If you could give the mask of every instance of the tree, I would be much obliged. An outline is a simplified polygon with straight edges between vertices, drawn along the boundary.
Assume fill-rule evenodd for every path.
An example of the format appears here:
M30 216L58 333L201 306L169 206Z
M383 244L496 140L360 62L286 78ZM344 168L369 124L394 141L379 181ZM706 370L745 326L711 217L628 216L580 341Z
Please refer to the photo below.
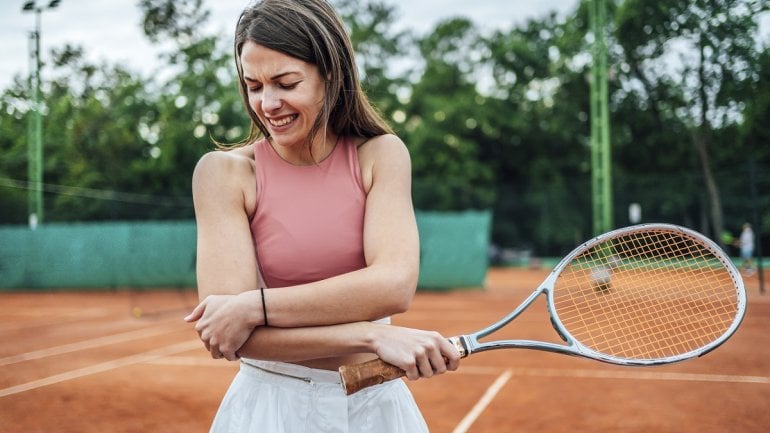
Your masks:
M492 169L479 158L484 143L481 128L485 118L484 107L485 99L479 95L471 78L474 63L463 54L475 50L480 41L474 25L468 19L452 19L439 24L435 31L419 41L420 52L425 60L425 68L421 78L413 86L411 97L405 109L405 127L412 154L414 181L414 199L417 207L426 210L442 210L481 209L488 208L494 202L494 178Z
M759 67L758 78L752 88L751 96L746 101L746 108L744 112L745 121L741 126L740 134L747 147L747 155L749 167L748 180L755 183L748 186L752 196L758 195L760 197L751 197L751 214L758 214L755 229L758 234L770 232L770 196L765 192L770 191L770 139L770 125L767 120L770 119L770 52L769 47L764 47L758 58ZM748 210L744 209L748 216Z
M757 78L757 53L754 38L757 29L756 14L768 8L766 2L755 0L695 0L657 1L627 0L618 8L617 25L617 37L624 50L633 80L642 88L642 96L659 118L657 123L664 124L663 113L672 113L685 127L688 138L696 152L708 193L710 229L713 238L725 229L721 195L713 170L713 143L715 131L738 122L751 85Z
M404 31L395 33L391 30L397 18L396 7L378 1L337 0L334 5L348 27L359 70L363 88L372 102L388 119L392 119L394 114L402 109L403 105L398 99L398 94L409 87L408 81L403 74L397 74L390 66L395 63L404 60L405 50L411 43L411 35Z
M3 114L0 118L0 150L3 156L0 161L0 206L3 210L1 222L27 222L27 187L26 183L27 175L27 150L29 143L26 129L28 118L31 114L31 96L28 91L29 86L17 78L9 89L4 90L0 98L0 110Z
M531 245L540 254L559 254L590 232L590 157L588 143L588 84L584 77L590 64L581 60L589 50L584 38L585 29L579 15L561 21L553 14L540 19L530 20L521 27L497 31L486 38L486 63L492 72L493 84L489 90L489 126L495 131L493 145L486 149L484 161L494 167L497 178L498 201L495 206L495 241L508 245Z
M142 192L143 180L125 166L136 166L138 161L145 161L149 158L148 147L138 134L135 121L141 114L152 109L152 98L147 92L149 83L120 66L96 65L86 61L82 48L66 46L52 51L52 69L47 100L48 110L45 133L46 152L45 161L46 182L52 190L47 196L46 204L52 211L49 219L64 221L125 217L126 211L136 204L125 196L121 199L116 192Z

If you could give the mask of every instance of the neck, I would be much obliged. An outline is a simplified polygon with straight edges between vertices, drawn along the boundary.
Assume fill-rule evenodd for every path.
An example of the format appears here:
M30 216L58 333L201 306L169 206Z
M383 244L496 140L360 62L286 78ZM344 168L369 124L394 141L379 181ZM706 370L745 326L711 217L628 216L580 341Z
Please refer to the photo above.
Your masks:
M316 138L309 148L306 142L302 142L290 147L277 144L272 140L269 140L278 155L287 162L294 165L312 165L320 163L329 156L334 149L340 137L330 132L324 139Z

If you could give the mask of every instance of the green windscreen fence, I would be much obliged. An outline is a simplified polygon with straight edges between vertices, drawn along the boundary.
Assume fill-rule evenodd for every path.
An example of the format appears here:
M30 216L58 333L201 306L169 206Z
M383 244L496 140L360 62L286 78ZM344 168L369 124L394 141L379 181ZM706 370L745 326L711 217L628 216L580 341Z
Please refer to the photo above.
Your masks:
M195 260L196 235L194 222L178 222L140 222L73 224L46 224L34 230L24 227L0 227L0 288L106 288L129 287L195 287Z
M195 287L195 260L196 234L194 221L174 221L170 222L144 222L65 224L47 224L32 230L25 226L0 226L0 289L128 288L171 287ZM421 212L417 214L421 245L421 272L419 286L424 289L440 289L482 286L485 278L491 217L489 212L438 213Z
M419 287L428 290L483 286L488 266L488 256L492 216L491 211L468 211L455 213L429 212L417 212L417 218L421 248L420 257L421 261Z

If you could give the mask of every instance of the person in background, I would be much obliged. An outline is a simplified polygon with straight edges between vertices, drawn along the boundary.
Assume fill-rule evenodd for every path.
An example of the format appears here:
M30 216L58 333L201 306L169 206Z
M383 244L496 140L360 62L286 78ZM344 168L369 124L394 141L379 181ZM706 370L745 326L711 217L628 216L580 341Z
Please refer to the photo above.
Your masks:
M755 237L751 225L748 223L744 223L741 233L738 240L738 244L740 249L740 256L742 260L741 267L746 273L746 274L750 276L754 274L753 256L755 243Z
M404 381L395 380L346 396L339 381L338 367L379 358L404 370L410 381L457 369L460 356L457 348L439 333L390 325L390 316L406 311L416 290L419 267L419 242L411 194L411 165L407 148L370 104L360 86L351 42L337 13L326 0L263 0L247 7L238 20L234 42L235 60L243 102L252 122L250 135L241 143L226 145L201 157L193 174L193 191L197 228L197 283L201 303L184 319L192 323L213 359L240 360L240 369L223 399L210 432L316 432L419 433L428 429Z

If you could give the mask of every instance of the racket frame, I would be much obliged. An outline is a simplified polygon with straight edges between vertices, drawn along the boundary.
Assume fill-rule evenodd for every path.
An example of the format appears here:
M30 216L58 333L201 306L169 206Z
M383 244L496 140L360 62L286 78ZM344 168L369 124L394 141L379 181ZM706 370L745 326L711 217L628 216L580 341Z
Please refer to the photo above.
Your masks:
M588 358L618 365L629 365L638 366L668 364L704 355L718 347L734 334L745 316L747 300L745 288L740 274L731 260L716 243L699 233L689 229L671 224L653 223L630 226L607 232L581 244L559 262L536 290L514 310L494 324L473 333L448 338L459 349L462 358L474 353L505 348L517 348L538 350ZM576 257L598 244L608 240L632 233L647 230L662 230L678 232L686 237L695 239L708 249L724 266L729 273L736 289L737 305L736 316L727 330L719 337L713 341L696 349L678 355L651 359L630 359L613 356L596 351L586 346L572 336L559 319L554 299L554 286L564 268ZM482 338L486 337L501 329L519 316L542 295L546 297L548 313L553 327L566 344L560 344L529 340L499 340L480 342Z

